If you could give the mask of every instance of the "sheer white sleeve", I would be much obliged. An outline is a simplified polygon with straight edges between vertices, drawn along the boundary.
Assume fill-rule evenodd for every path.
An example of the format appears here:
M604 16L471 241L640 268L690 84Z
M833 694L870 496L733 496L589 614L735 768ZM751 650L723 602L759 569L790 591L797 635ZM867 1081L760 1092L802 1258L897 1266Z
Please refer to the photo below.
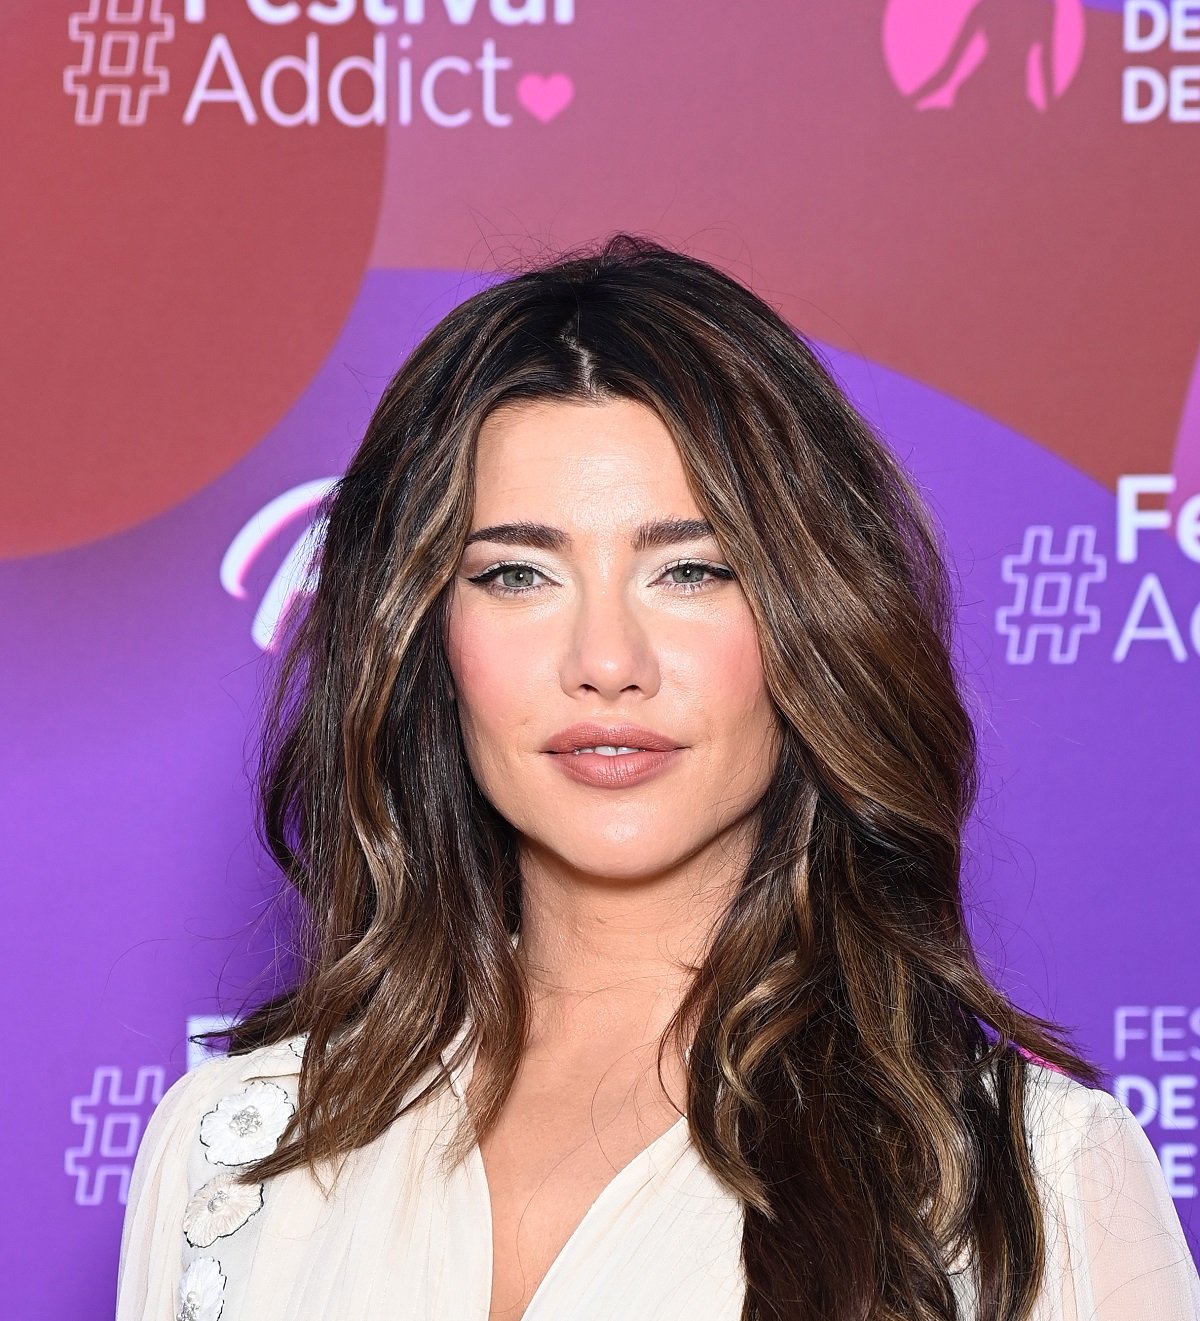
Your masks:
M176 1292L183 1267L183 1216L189 1197L188 1156L195 1144L200 1114L238 1068L238 1061L217 1055L175 1081L163 1096L149 1119L139 1147L131 1179L121 1239L118 1273L117 1321L165 1321L182 1314Z
M118 1273L117 1321L144 1321L175 1316L175 1284L181 1269L180 1222L187 1197L186 1162L196 1085L196 1074L186 1074L172 1084L151 1115L138 1150L130 1184L122 1234Z
M1133 1115L1109 1094L1060 1078L1043 1088L1048 1104L1034 1109L1042 1115L1043 1127L1031 1123L1035 1160L1044 1181L1047 1218L1048 1261L1038 1321L1200 1321L1200 1282L1193 1256L1152 1145Z

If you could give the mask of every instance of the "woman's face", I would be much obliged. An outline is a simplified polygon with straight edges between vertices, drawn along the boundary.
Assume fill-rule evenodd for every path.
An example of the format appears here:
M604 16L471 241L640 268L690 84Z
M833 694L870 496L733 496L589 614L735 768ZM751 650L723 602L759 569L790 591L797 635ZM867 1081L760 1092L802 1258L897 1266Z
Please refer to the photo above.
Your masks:
M472 536L458 568L448 622L448 655L469 765L483 793L522 838L523 859L612 881L649 879L717 850L759 802L775 766L777 718L764 685L756 633L748 603L713 537L694 527L657 544L637 544L638 529L667 520L701 520L670 432L650 409L630 400L591 404L544 402L505 405L488 417L479 436ZM663 736L677 750L631 757L547 751L557 735L582 721L607 726L630 723ZM586 766L611 778L645 770L622 786L590 784L575 777ZM587 740L638 747L637 737Z

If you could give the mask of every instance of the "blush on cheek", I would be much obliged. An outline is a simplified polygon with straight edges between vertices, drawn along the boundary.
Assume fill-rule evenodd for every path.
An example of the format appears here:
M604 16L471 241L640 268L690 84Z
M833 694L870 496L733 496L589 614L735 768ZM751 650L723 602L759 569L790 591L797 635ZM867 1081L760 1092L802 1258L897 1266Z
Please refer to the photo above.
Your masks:
M548 692L538 690L531 672L531 656L529 646L506 648L498 646L490 650L483 648L462 665L459 679L460 701L465 699L479 714L481 720L501 734L516 724L524 723L547 705Z
M703 666L714 694L722 694L729 706L745 709L754 707L761 698L765 688L760 651L755 630L746 620L713 638L711 647L703 661Z
M519 752L534 747L543 730L532 730L555 690L546 686L557 683L554 674L535 671L535 658L550 654L548 649L530 645L527 632L523 638L513 629L482 629L474 626L469 616L460 617L449 633L447 649L464 741L476 764L491 768L509 765Z

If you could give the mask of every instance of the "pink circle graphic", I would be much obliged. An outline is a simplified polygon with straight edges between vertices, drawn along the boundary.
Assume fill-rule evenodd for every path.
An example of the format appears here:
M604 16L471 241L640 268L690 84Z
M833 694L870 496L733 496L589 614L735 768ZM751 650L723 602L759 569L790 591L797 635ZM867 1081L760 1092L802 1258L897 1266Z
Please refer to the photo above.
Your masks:
M950 108L960 102L962 90L969 82L972 96L990 88L997 99L1014 99L1020 95L1040 113L1065 92L1080 66L1085 29L1083 0L888 0L883 17L882 42L885 62L896 87L916 109Z

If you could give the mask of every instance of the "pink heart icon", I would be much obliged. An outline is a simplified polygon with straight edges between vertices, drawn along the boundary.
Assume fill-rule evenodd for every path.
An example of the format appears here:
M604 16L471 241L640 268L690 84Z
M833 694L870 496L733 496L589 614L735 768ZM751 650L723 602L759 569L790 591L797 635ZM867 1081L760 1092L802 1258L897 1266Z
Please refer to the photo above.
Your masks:
M574 93L573 83L570 77L560 72L546 76L531 73L520 77L516 87L517 100L528 112L543 123L547 123L561 112L570 102Z

